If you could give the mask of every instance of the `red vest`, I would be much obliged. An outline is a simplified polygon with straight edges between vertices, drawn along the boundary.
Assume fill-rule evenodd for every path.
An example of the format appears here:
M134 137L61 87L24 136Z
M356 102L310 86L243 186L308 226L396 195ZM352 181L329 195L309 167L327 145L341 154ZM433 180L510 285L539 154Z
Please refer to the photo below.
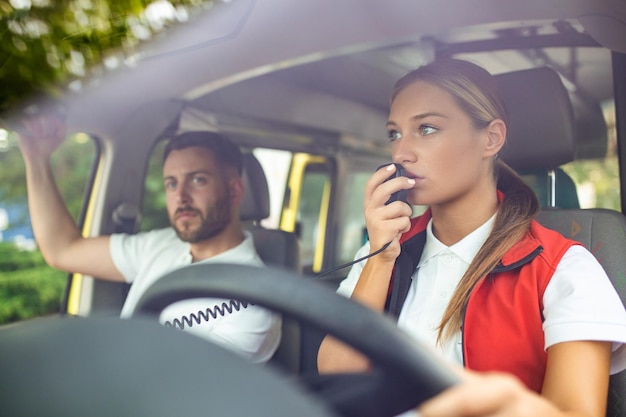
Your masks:
M467 368L480 371L501 371L514 374L532 390L540 393L543 383L547 357L544 347L544 334L542 328L543 293L561 258L570 247L578 243L568 239L556 232L546 228L533 220L529 232L507 252L494 270L476 284L465 307L462 331L464 364ZM397 317L406 297L413 273L421 256L425 241L425 229L430 217L430 210L425 214L412 220L412 228L401 237L402 251L396 262L387 305L388 311Z

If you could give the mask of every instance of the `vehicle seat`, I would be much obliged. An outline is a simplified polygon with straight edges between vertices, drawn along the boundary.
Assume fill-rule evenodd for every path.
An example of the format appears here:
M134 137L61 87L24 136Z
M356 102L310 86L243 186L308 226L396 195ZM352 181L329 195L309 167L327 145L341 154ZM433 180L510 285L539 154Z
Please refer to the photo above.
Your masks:
M558 231L565 236L580 242L596 256L614 285L622 301L626 306L626 260L624 254L626 246L626 220L623 214L613 210L605 209L544 209L537 215L537 220L545 226ZM611 376L610 382L606 416L617 417L626 417L626 371Z
M280 267L301 273L301 268L299 241L296 235L282 230L265 228L259 223L270 215L270 202L268 184L262 167L254 155L250 153L243 154L244 179L244 195L240 208L240 216L245 229L251 232L257 252L265 264ZM295 321L283 318L281 343L270 362L290 373L298 374L300 368L301 333L299 324Z
M300 272L302 268L300 259L299 240L295 234L277 229L267 229L261 226L261 220L266 219L270 213L270 201L268 185L262 166L253 154L248 153L243 155L244 176L243 174L245 192L240 208L240 216L245 228L251 232L254 238L255 247L260 256L266 264L285 268Z
M498 76L502 85L511 120L509 126L508 147L503 155L503 160L515 168L544 169L551 170L574 159L575 149L574 123L569 97L558 75L553 70L545 69L521 71ZM626 246L626 218L621 212L605 209L578 209L544 208L537 214L537 220L546 227L556 230L565 236L580 242L594 254L607 273L620 296L622 302L626 304L626 258L623 253ZM606 416L617 417L626 417L626 371L611 376Z
M496 79L510 118L508 126L507 142L501 153L502 159L519 173L527 183L537 194L541 207L580 208L575 182L559 166L575 160L576 138L574 123L574 112L568 93L556 72L548 67L544 67L496 75Z

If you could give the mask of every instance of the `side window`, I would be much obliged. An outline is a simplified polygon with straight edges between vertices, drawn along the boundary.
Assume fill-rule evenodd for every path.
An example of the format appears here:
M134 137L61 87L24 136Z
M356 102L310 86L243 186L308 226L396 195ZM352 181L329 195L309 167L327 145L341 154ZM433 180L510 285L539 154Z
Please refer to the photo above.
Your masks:
M310 269L313 272L320 272L322 266L328 202L330 190L330 181L329 174L325 169L326 167L322 164L316 164L312 165L308 165L303 179L301 196L299 208L296 217L296 229L301 238L302 246L302 261L306 271Z
M331 165L324 157L305 154L295 154L292 161L285 205L282 214L280 228L284 230L297 233L300 238L302 267L305 273L316 273L321 271L324 259L324 244L328 218L328 211L331 188Z
M367 239L363 204L365 184L371 176L373 171L365 172L352 172L348 175L346 190L350 190L344 197L342 219L341 223L345 225L338 235L337 257L336 264L344 264L352 261L357 250L364 244Z
M45 262L35 243L29 217L24 166L17 143L17 134L0 128L0 220L0 325L30 318L58 313L63 309L62 305L68 280L67 274L49 267ZM82 224L85 198L91 188L95 163L98 159L98 145L88 135L79 133L71 136L56 150L52 157L53 174L70 213L78 224Z
M595 119L599 122L578 131L583 132L582 144L579 148L577 160L563 166L563 170L570 176L575 183L581 208L605 208L621 211L619 172L617 149L617 138L615 110L615 104L613 100L608 100L601 107L601 115Z
M293 153L289 151L263 148L254 148L253 153L261 165L265 174L268 186L270 197L270 216L261 222L262 226L271 229L278 229L280 226L280 220L282 213L291 163L292 163Z
M140 227L140 231L148 231L169 226L169 221L167 213L165 195L163 187L163 175L162 171L163 165L163 153L166 141L162 141L155 146L150 157L145 182L142 206L142 217Z

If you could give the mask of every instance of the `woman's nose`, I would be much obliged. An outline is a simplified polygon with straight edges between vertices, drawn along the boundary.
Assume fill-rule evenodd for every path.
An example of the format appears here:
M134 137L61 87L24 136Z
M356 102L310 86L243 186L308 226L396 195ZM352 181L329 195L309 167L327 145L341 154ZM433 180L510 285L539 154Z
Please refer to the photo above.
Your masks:
M393 142L392 147L392 158L393 162L402 164L414 162L416 160L416 156L415 151L411 145L411 141L404 137L402 137Z

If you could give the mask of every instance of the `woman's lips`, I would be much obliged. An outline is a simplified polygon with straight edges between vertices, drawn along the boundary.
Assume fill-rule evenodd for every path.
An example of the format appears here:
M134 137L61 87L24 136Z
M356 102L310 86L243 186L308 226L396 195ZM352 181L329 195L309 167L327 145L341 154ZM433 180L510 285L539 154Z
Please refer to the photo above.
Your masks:
M418 180L422 180L423 178L423 177L408 171L406 171L406 176L411 179Z

